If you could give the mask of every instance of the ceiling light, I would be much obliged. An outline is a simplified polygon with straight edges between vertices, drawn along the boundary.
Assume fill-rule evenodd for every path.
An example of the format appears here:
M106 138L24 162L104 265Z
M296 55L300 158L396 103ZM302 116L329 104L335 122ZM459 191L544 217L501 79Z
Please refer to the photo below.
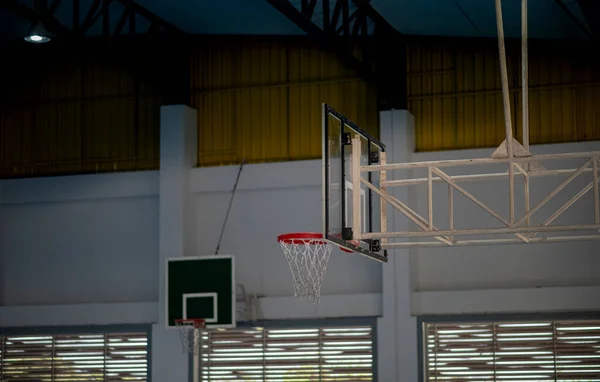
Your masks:
M33 43L45 43L51 41L51 35L45 28L42 22L38 21L35 25L34 23L28 34L24 39L28 42Z

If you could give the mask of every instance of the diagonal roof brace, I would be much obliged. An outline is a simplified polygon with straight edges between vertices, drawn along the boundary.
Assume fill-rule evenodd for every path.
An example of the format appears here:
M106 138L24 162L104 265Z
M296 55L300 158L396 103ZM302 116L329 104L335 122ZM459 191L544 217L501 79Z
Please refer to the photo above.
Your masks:
M321 7L320 12L316 13L318 0L301 0L300 9L288 0L265 0L327 49L336 54L345 65L354 69L358 75L377 86L380 109L394 108L399 109L406 108L406 48L404 36L393 27L373 8L368 0L337 0L333 2L320 0ZM398 50L390 55L390 49Z
M0 8L15 14L33 24L41 20L49 31L53 33L63 35L72 33L71 31L63 25L49 13L45 12L40 15L36 10L26 6L16 0L0 0Z
M586 20L588 25L592 32L593 38L597 40L600 39L600 1L596 0L576 0Z
M55 18L54 14L61 5L62 0L53 0L48 7L47 0L36 0L37 3L43 3L42 7L35 7L41 9L34 9L22 4L17 0L0 0L0 8L5 9L33 23L41 19L46 27L53 33L59 35L63 38L80 38L85 36L96 22L100 22L102 26L102 32L103 36L118 35L127 30L130 34L140 33L139 24L136 28L136 18L144 18L150 25L148 32L162 31L168 34L183 37L187 36L187 33L132 0L92 0L82 21L80 17L81 0L72 0L72 24L71 28L64 25ZM123 11L115 29L111 30L110 15L109 8L118 5Z

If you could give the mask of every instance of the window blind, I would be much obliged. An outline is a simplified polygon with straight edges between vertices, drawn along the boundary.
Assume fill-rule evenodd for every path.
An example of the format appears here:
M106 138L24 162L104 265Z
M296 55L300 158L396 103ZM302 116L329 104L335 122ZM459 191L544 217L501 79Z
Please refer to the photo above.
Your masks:
M147 333L125 333L103 334L91 334L39 335L17 335L0 337L0 381L5 382L21 381L52 382L66 381L70 382L85 381L146 381L148 369Z
M424 325L426 348L426 381L596 381L600 381L600 319L586 321L546 321L524 322L468 323L428 323Z
M278 381L283 382L328 381L373 381L373 344L371 326L354 326L350 327L340 327L232 330L203 332L203 364L202 381L250 381L257 382Z

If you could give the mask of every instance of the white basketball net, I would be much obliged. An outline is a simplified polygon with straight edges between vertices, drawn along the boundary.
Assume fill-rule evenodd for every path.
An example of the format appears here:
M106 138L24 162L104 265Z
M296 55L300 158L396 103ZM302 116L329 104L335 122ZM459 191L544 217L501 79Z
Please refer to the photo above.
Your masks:
M201 345L202 328L204 327L204 321L201 322L193 320L177 320L175 324L178 331L183 351L189 353L196 354L200 351Z
M297 299L305 299L312 303L318 308L320 297L320 293L332 247L330 243L325 242L321 239L309 239L295 239L287 241L280 241L280 243L292 273L294 286L294 294Z

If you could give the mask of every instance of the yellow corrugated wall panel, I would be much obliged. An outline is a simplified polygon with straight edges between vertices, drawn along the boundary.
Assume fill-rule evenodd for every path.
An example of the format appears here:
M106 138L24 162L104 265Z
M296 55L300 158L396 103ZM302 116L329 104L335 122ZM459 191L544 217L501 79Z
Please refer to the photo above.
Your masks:
M448 150L470 148L493 147L501 143L504 138L503 108L497 48L493 41L468 43L452 41L435 41L430 39L414 41L408 48L408 82L409 110L416 116L416 151ZM550 56L548 47L538 47L534 47L530 53L530 143L535 144L593 140L600 139L599 113L595 105L599 91L598 72L581 58L581 53L567 47L556 48ZM511 90L511 103L514 134L521 141L522 135L521 129L520 60L518 46L508 49L509 86Z
M598 140L600 136L599 114L597 105L600 94L600 71L585 57L585 53L576 49L563 48L552 54L541 51L533 57L530 64L530 114L531 118L530 127L530 138L533 143L547 143ZM517 118L519 134L521 127L521 116L520 109ZM521 102L520 92L517 101Z
M249 162L281 160L287 157L286 149L281 143L287 141L287 104L283 95L286 89L270 88L250 88L241 90L204 93L197 95L195 102L199 118L199 164L223 164L234 163L244 160Z
M205 166L238 163L243 160L247 162L267 162L318 158L321 151L321 103L327 102L370 132L377 134L378 130L377 98L373 89L353 74L351 70L344 68L335 57L313 46L297 43L290 43L246 41L242 43L211 44L199 50L192 59L192 68L194 104L198 112L199 145L198 162L200 166Z
M55 63L45 70L28 77L24 73L11 75L21 75L25 83L10 101L0 108L0 128L4 144L0 148L0 177L12 177L94 172L158 169L159 99L152 95L144 81L136 82L133 73L116 64L98 63L69 63L65 61ZM142 96L135 97L136 92Z
M374 136L378 136L378 121L375 91L362 81L356 80L327 84L294 85L290 89L290 159L315 158L321 156L322 142L322 127L321 122L322 112L321 105L324 100Z

